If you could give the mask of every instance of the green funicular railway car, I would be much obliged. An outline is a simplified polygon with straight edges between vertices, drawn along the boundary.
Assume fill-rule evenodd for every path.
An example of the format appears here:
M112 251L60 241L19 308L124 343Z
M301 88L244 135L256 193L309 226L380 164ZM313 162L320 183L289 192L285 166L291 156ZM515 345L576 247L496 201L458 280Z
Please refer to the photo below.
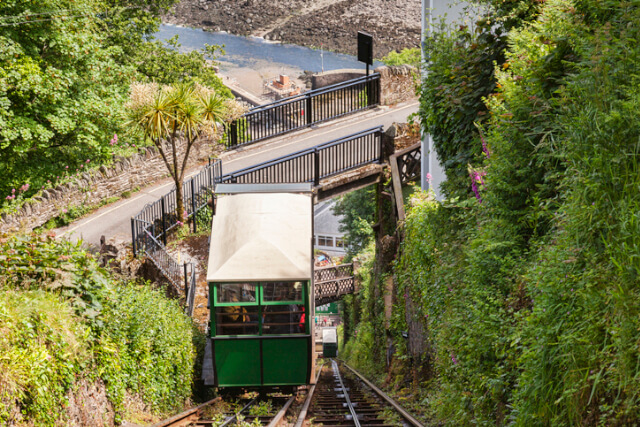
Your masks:
M224 184L217 187L218 198L212 228L207 277L209 288L210 322L210 343L206 352L203 372L208 369L209 375L205 375L205 384L226 388L234 387L267 389L272 388L291 390L300 385L309 384L314 376L315 354L313 350L314 324L313 274L313 195L309 184L284 184L264 185Z

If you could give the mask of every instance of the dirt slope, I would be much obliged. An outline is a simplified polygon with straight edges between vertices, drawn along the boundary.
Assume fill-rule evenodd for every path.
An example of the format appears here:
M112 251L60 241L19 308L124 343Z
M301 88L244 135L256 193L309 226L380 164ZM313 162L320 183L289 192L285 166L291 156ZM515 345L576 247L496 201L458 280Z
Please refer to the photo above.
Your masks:
M174 9L173 13L165 18L165 22L217 31L226 31L233 34L262 36L266 39L313 47L319 47L322 42L325 49L352 54L356 53L356 35L359 30L367 31L374 36L374 57L380 58L392 50L399 50L406 47L418 47L420 35L420 0L346 0L342 1L322 0L280 0L273 2L266 2L259 0L182 0Z

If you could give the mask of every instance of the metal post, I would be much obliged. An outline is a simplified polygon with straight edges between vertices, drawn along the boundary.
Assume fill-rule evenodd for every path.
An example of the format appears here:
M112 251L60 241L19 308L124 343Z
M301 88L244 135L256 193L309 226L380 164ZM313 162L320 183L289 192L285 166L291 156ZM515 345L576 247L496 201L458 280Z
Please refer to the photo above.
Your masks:
M195 183L193 177L191 180L192 201L192 210L193 216L192 220L193 224L193 230L194 234L197 230L196 219L197 214L196 207L196 202Z
M305 114L307 126L308 126L312 125L313 121L312 120L312 100L310 95L306 95L305 110Z
M379 157L379 163L383 165L385 158L385 140L384 135L382 131L382 129L381 129L376 132L377 137L378 137L380 142L379 145L380 152Z
M162 231L163 242L166 247L167 241L167 236L166 217L165 219L166 214L165 198L164 194L161 198L161 205L162 225L163 228Z
M320 176L320 164L319 151L316 147L316 149L314 149L314 186L319 186Z
M187 268L187 264L188 263L184 262L183 267L184 267L184 271L185 293L185 300L188 296L188 283ZM188 302L187 303L188 305Z
M134 257L136 257L137 253L136 252L136 238L135 225L135 221L134 217L131 217L131 221L132 241L132 249Z
M238 145L238 133L237 120L234 120L230 125L230 135L229 133L230 139L230 147L234 147Z

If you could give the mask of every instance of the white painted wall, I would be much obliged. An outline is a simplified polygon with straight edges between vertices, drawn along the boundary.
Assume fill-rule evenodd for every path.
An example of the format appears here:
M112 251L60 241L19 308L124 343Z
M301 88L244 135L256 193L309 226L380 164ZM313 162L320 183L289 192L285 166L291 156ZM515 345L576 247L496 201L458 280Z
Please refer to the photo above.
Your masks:
M468 4L467 2L455 0L422 0L422 31L423 35L427 34L431 24L436 23L436 25L443 16L447 24L457 23L460 24L464 23L469 24L471 19L463 13ZM425 155L422 156L421 189L433 188L438 200L442 200L442 196L440 190L440 184L446 179L446 175L437 158L437 154L433 148L433 142L430 135L423 133L422 138L422 151ZM431 177L431 182L427 183L427 172ZM429 77L423 74L424 79Z

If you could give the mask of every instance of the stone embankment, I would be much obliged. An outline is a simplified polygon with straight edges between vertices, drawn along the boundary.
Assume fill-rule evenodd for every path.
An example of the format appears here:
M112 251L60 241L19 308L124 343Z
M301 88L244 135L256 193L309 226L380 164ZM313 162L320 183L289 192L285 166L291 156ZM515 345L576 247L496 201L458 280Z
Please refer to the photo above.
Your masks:
M41 194L34 197L28 201L13 214L3 214L0 219L0 233L21 230L29 230L41 226L51 219L60 215L67 209L72 207L98 205L105 200L114 197L119 197L168 176L168 171L156 147L147 147L130 157L117 159L111 166L102 166L96 170L86 172L64 184L57 187L43 190ZM192 148L188 164L189 168L203 162L216 151L220 151L219 145L211 142L203 140L195 144ZM184 143L178 147L181 155L184 151Z
M374 57L381 58L390 51L406 48L418 47L420 36L421 2L414 0L282 0L267 3L257 0L182 0L171 13L164 18L165 22L214 31L224 31L237 35L252 35L286 43L319 48L322 43L324 49L355 55L357 50L356 43L356 31L366 31L374 36Z

